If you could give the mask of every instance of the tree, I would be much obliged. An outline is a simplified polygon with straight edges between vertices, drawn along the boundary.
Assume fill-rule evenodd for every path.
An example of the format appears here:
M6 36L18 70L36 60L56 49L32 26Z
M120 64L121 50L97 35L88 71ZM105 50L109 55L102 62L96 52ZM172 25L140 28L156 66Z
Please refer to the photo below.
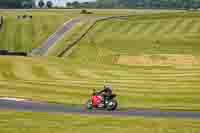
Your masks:
M19 0L0 0L0 7L3 8L20 8L21 6L21 1Z
M88 5L91 3L87 2L83 2L81 5L81 7L87 8L91 5Z
M169 8L184 9L188 9L192 8L197 9L200 5L200 0L96 0L97 6L99 8L118 8L122 7L129 8L162 8Z
M192 8L195 9L196 9L200 8L200 1L196 0L193 0L192 3Z
M35 3L34 2L33 0L21 0L21 4L22 8L33 8Z
M38 4L39 7L42 8L46 5L45 4L43 0L40 0Z
M71 8L72 4L71 2L67 2L66 5L66 7Z
M97 1L85 2L81 3L77 1L72 2L68 2L66 3L66 7L73 8L78 8L82 7L89 8L131 8L168 8L173 9L171 8L182 9L196 9L200 8L200 0L95 0ZM29 8L34 7L34 1L37 1L35 0L0 0L0 8ZM45 0L39 0L38 6L41 8L45 6L46 2L43 1ZM46 6L50 8L53 6L53 2L49 2L48 6L47 4ZM51 0L46 0L49 1L53 1Z
M71 5L74 7L72 8L80 8L80 3L78 1L74 1L74 3L73 1Z
M115 4L113 4L117 1L115 0L97 0L97 6L100 8L110 8L114 7ZM127 0L123 0L125 1Z
M32 4L33 0L0 0L0 8L25 8L23 7L27 8L31 8L32 6Z
M52 8L53 6L53 5L52 1L47 1L46 5L47 5L48 8Z

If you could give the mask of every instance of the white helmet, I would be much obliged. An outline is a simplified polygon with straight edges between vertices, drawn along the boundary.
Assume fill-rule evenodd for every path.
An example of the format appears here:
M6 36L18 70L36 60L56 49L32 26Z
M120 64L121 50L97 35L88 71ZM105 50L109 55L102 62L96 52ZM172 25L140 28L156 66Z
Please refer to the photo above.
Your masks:
M104 85L104 89L108 89L112 90L112 86L110 85Z

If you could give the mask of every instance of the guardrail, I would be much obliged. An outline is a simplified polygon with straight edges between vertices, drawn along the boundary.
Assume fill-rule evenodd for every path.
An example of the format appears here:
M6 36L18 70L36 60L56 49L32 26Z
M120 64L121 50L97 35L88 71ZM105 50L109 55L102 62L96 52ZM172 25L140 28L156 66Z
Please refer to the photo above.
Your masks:
M27 53L23 52L18 52L5 50L0 50L0 55L2 55L7 56L5 55L12 56L27 56Z
M81 35L75 40L70 44L61 52L56 56L58 57L62 57L66 54L67 54L68 51L71 51L72 53L72 49L77 45L75 44L79 44L77 43L82 40L95 26L98 22L104 21L112 19L117 19L126 18L130 16L134 16L132 15L128 15L124 16L118 16L104 17L98 18L95 20L94 21L88 29Z

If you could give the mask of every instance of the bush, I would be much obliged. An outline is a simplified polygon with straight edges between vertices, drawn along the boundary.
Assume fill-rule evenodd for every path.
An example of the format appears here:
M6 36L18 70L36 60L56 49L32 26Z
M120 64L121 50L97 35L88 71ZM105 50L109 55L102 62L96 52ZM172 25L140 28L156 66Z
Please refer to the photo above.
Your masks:
M84 10L81 10L81 14L92 14L92 12L88 12L86 9L82 9Z
M22 18L25 19L27 18L27 15L23 15Z

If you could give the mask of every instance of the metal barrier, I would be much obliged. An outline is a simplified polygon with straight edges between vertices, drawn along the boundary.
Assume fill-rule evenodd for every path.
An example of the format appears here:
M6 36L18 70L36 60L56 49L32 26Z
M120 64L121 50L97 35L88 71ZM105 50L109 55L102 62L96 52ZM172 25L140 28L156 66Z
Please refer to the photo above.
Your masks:
M62 51L56 56L58 57L62 57L70 50L74 48L72 47L75 47L78 43L80 41L95 27L97 23L102 22L100 21L105 21L113 19L118 19L122 18L120 19L128 18L130 16L135 16L133 15L126 15L124 16L117 16L103 17L98 18L95 20L93 22L87 30L76 39Z
M17 52L11 51L13 52L6 50L0 50L0 55L4 55L15 56L27 56L28 54L24 52Z

